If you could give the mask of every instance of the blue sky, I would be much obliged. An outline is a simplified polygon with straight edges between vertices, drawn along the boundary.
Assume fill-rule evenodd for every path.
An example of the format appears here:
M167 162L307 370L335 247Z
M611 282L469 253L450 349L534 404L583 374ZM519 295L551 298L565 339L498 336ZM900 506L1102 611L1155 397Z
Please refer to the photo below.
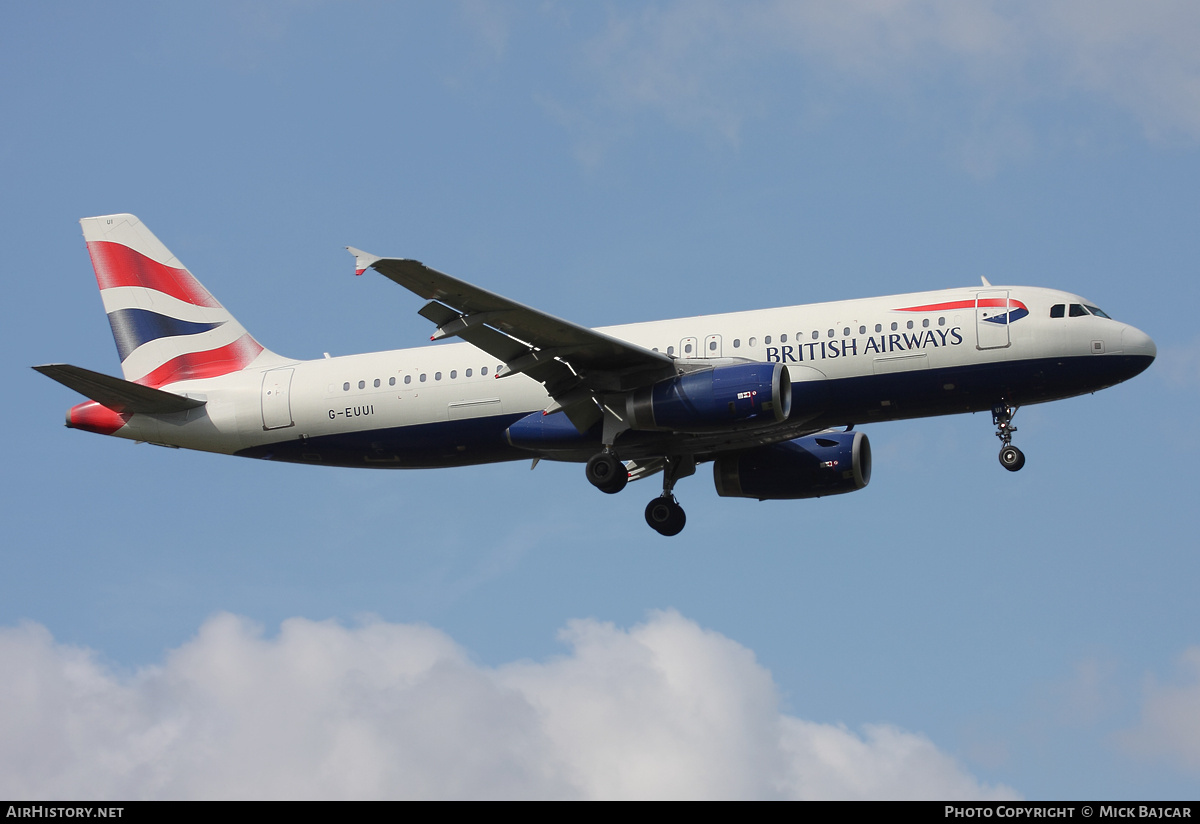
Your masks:
M1200 249L1200 10L1193 3L693 3L346 3L12 6L0 31L2 251L10 307L2 335L8 445L1 500L6 574L0 581L0 794L10 797L628 797L862 797L1195 798L1200 790L1200 631L1197 484L1200 337L1194 317ZM119 367L77 222L82 216L132 211L273 351L305 358L420 345L430 334L416 298L380 277L355 278L344 245L411 258L583 324L598 325L994 282L1070 289L1155 337L1161 357L1144 376L1100 394L1022 410L1016 421L1029 464L1016 476L999 468L990 420L982 414L869 427L877 465L867 490L827 500L760 503L717 498L706 466L676 489L690 520L680 539L661 540L641 520L654 481L604 497L573 466L516 464L420 472L321 470L155 448L63 429L62 415L78 398L27 367L61 361L115 374Z

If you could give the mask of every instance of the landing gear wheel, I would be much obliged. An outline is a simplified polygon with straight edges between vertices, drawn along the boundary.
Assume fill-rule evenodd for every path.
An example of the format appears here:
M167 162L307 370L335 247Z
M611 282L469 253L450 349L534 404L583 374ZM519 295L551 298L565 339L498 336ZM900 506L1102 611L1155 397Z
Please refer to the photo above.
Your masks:
M603 492L610 494L614 494L623 490L628 481L628 471L612 452L600 452L589 459L586 469L586 474L588 481Z
M1003 401L992 408L993 424L997 426L996 436L1002 441L1002 447L999 454L999 461L1004 468L1013 472L1020 470L1025 465L1025 457L1021 450L1011 444L1012 436L1017 430L1012 424L1012 418L1016 415L1017 407L1010 406L1007 401Z
M1014 472L1019 470L1025 465L1025 457L1023 453L1018 447L1007 445L1001 448L999 455L999 460L1002 466L1006 469Z
M673 498L661 496L651 500L645 509L645 517L649 526L664 536L673 536L679 534L683 529L686 523L686 516L684 510Z

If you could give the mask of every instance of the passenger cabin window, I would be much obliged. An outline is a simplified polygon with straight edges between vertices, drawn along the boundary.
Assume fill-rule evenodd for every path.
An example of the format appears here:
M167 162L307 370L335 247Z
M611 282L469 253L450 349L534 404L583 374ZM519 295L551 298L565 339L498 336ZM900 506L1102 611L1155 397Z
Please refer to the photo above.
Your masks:
M381 385L381 380L379 379L374 379L373 384L374 388L379 388Z
M350 383L346 381L343 385L343 391L349 391L350 389Z
M396 378L394 377L390 377L389 380L389 386L395 386L396 384Z
M361 379L358 383L358 387L360 390L365 389L365 381Z
M412 377L411 375L406 375L404 378L404 383L407 385L411 383Z
M734 339L733 342L733 346L736 350L736 348L740 348L740 339Z
M1050 308L1050 318L1063 318L1065 315L1065 304L1056 304Z

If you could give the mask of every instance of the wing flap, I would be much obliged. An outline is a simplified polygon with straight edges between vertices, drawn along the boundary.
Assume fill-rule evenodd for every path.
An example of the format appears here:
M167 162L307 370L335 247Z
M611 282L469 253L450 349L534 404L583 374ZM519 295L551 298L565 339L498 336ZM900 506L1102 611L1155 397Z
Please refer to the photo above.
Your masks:
M128 381L68 364L48 364L31 367L39 372L116 412L128 412L146 414L165 414L184 411L202 406L205 402Z

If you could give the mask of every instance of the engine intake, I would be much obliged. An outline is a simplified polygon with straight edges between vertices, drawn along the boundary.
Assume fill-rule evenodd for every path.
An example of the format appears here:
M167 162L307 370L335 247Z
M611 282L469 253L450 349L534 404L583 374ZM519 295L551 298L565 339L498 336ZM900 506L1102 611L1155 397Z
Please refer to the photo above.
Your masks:
M868 438L861 432L819 433L785 442L720 455L714 463L714 481L718 495L725 497L743 497L764 500L800 499L847 493L863 488L869 483L871 472L871 452Z

